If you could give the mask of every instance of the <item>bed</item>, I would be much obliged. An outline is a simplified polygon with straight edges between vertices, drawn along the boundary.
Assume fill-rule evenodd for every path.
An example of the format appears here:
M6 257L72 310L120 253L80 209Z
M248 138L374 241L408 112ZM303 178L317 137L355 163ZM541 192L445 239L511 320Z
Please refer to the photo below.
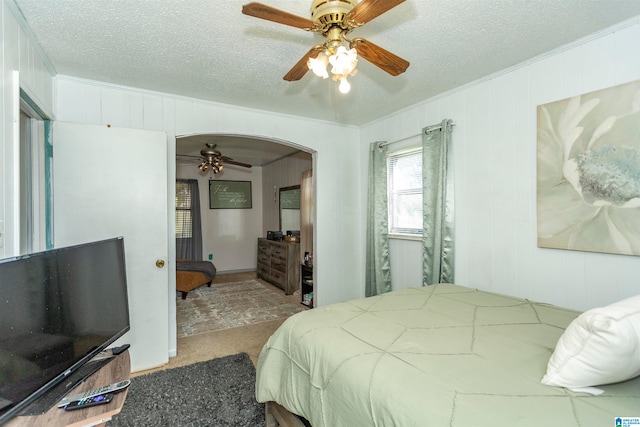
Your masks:
M421 288L409 289L309 310L292 316L272 335L261 351L257 367L256 399L267 404L267 423L282 416L270 412L284 409L305 418L313 427L372 426L615 426L614 417L640 417L640 377L603 386L591 387L587 384L571 388L541 384L543 376L548 383L563 382L551 376L552 361L563 369L584 361L581 355L560 354L560 340L572 345L575 323L584 316L575 311L450 284L439 284ZM611 362L632 369L624 375L640 375L640 315L636 314L631 329L631 348L620 348L622 360L599 360L607 367ZM640 296L630 304L632 312L640 310Z
M178 260L176 263L176 290L181 293L182 299L186 299L188 292L200 286L207 284L207 286L211 286L212 281L216 274L216 268L212 262L208 261Z

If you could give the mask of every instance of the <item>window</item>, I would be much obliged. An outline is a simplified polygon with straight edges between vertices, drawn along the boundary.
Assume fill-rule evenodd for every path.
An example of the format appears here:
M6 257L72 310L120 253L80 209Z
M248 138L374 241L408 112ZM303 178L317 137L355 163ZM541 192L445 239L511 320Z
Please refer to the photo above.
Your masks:
M20 103L19 142L20 163L19 168L20 179L19 204L20 219L19 223L20 233L19 253L23 254L45 250L48 246L47 242L52 228L49 222L52 218L51 214L47 212L46 206L50 180L48 176L48 169L47 164L52 158L46 156L45 141L45 130L44 113L21 93Z
M397 235L421 236L423 228L422 207L423 194L422 161L422 151L420 147L414 149L398 151L389 154L387 162L388 180L388 199L389 233Z
M176 238L191 238L192 236L193 221L192 212L192 202L191 187L189 183L185 182L176 182Z
M176 259L201 260L203 250L201 217L200 214L200 199L199 188L197 179L176 179L176 208L175 212L176 218Z

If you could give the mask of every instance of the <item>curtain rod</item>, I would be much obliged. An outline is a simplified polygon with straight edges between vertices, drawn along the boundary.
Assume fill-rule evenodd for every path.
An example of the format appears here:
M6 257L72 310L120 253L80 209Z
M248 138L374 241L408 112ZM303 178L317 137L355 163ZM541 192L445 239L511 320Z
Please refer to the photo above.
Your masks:
M385 146L388 145L404 141L413 138L423 135L421 131L420 133L402 138L394 141L381 142L379 145L380 148ZM424 132L429 132L435 130L442 129L442 124L439 124L435 125L429 126L423 129ZM451 122L452 127L453 126L457 125L456 124L455 122Z

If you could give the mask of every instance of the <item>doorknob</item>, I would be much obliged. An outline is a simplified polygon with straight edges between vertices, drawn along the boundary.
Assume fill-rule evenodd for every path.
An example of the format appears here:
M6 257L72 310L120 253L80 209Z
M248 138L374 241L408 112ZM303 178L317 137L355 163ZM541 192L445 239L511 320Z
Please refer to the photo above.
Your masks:
M158 268L163 268L165 264L165 261L161 259L158 259L155 264Z

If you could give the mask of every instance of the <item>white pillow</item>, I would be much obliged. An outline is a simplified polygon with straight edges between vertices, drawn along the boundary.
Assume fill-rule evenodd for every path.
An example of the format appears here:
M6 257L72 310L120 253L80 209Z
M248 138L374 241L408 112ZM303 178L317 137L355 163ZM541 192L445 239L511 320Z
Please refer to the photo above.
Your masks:
M611 304L605 307L597 308L585 312L572 321L559 340L547 366L547 371L541 382L547 385L564 387L572 389L620 382L640 375L640 295Z

